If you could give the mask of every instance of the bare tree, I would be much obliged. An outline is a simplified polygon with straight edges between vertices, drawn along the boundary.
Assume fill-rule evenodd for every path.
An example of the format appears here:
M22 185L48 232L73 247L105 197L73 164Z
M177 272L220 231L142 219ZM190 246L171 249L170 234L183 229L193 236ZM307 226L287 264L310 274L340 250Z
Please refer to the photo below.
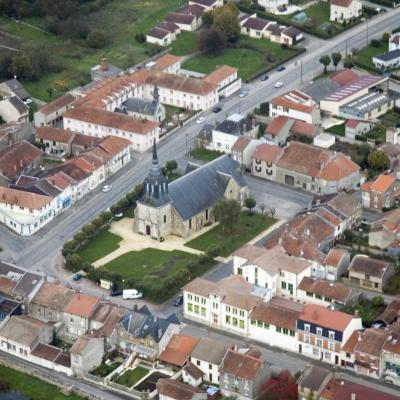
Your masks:
M262 216L264 213L264 209L265 211L266 205L264 203L260 203L262 204L259 204L259 208L260 208Z
M269 210L270 215L273 219L276 214L276 208L272 207L269 209Z

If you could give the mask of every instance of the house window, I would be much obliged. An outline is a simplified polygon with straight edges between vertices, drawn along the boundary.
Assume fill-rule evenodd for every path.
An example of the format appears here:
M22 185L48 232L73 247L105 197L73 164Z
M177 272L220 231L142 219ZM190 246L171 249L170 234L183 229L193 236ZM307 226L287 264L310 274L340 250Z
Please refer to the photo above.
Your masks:
M282 332L282 328L278 326L276 326L276 332L281 333Z
M192 312L193 310L193 304L192 303L188 303L187 306L188 311Z
M323 343L321 339L317 339L316 343L318 347L322 347Z
M329 339L335 339L335 332L333 331L329 331Z
M244 320L239 320L239 327L240 329L244 329L245 328L245 324Z
M239 275L243 275L243 269L242 268L238 268L237 270L237 274Z
M286 290L286 282L282 281L281 284L281 288L284 290Z
M255 320L251 320L251 325L256 325L257 323L257 321Z
M230 306L226 306L226 312L230 312L231 310Z
M167 221L167 218L165 214L164 216L164 223L168 222Z
M322 328L318 328L316 329L317 335L322 335Z
M234 326L238 326L238 319L234 317L232 319L232 325Z
M305 324L304 326L304 330L309 332L310 330L310 325L309 324Z
M231 317L230 316L226 316L225 321L228 325L229 324L231 323Z
M201 308L201 314L202 316L206 316L206 308L202 307Z
M199 314L200 310L200 307L197 305L195 305L194 308L194 312L197 314Z

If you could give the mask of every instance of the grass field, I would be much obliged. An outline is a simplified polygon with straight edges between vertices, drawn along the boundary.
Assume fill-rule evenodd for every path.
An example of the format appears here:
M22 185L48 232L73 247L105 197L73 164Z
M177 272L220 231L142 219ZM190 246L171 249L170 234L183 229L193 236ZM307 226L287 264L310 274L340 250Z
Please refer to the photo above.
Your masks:
M120 237L110 232L108 227L104 229L96 236L80 249L77 253L83 259L91 263L101 258L110 253L118 248L118 243L123 239Z
M134 385L145 376L150 372L146 369L142 367L137 367L135 368L127 371L123 374L117 378L115 382L121 385L128 387L128 388L133 386Z
M242 36L236 48L227 48L220 54L216 56L212 55L200 54L194 56L183 63L182 68L195 71L202 73L209 73L219 66L225 64L239 69L238 75L244 79L249 79L256 75L261 73L266 70L284 62L295 54L300 50L292 49L283 49L279 44L270 42L269 40L248 38L247 36Z
M257 214L250 215L246 212L242 212L240 218L236 233L229 235L223 232L220 225L217 226L200 236L188 242L186 246L194 248L199 250L206 251L216 245L221 246L223 250L221 255L227 256L277 221L275 219Z
M85 398L75 395L65 395L55 386L45 382L39 379L10 368L0 365L0 382L5 384L12 390L19 392L31 400L41 400L45 399L58 400L82 400Z
M0 18L0 30L9 34L21 44L37 43L49 48L53 57L66 67L62 72L55 74L47 74L37 81L23 82L25 87L33 96L46 101L50 100L47 88L54 88L53 98L77 85L81 85L89 81L90 68L97 64L102 57L107 57L111 63L121 68L125 68L148 58L150 45L146 43L140 44L134 39L137 32L144 33L163 20L166 14L179 6L181 0L113 0L106 3L102 9L88 15L87 20L89 26L97 28L102 27L111 28L106 30L108 37L108 45L102 49L89 49L83 41L66 39L62 37L51 35L24 24L18 23L10 19ZM43 27L45 23L44 19L33 18L24 21L35 25ZM61 81L62 85L56 85Z
M383 44L381 43L379 47L374 47L370 45L359 50L357 52L353 57L353 58L355 62L358 66L373 70L375 70L374 64L372 62L372 58L375 56L380 55L386 52L387 50L387 44Z
M191 151L191 156L196 159L202 161L204 161L208 162L214 160L224 154L221 152L210 150L203 148L196 148Z
M332 133L336 135L343 136L345 136L345 123L344 123L340 125L335 125L327 129L326 128L326 132Z
M177 39L171 46L171 53L175 55L180 56L188 55L194 53L197 49L197 35L192 32L182 32Z

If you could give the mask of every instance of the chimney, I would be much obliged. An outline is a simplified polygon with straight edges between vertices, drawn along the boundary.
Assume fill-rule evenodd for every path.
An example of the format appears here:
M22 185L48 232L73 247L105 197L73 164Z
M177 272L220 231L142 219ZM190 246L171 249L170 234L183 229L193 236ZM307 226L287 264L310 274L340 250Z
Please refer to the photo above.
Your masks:
M102 71L107 71L109 67L108 64L108 59L106 58L102 58L100 62L100 67Z

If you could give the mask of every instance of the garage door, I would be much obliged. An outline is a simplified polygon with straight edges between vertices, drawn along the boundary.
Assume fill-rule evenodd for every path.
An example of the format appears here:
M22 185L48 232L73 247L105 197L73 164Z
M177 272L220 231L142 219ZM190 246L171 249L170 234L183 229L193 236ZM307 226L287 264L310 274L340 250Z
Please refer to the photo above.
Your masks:
M285 184L288 185L294 186L294 177L289 175L285 175Z

